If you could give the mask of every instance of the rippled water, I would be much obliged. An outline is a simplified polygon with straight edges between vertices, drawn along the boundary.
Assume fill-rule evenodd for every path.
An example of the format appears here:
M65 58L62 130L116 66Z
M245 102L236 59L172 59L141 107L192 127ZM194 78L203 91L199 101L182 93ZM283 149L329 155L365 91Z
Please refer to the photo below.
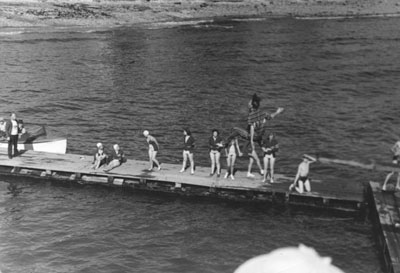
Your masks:
M293 175L301 153L318 153L336 158L386 162L390 159L389 148L399 134L398 108L400 79L400 22L399 18L320 20L300 20L279 18L264 20L218 20L198 23L145 25L111 30L76 28L40 29L5 29L0 32L0 76L2 115L15 111L26 123L45 124L50 135L68 137L68 148L71 153L91 153L95 144L100 141L109 146L119 142L130 158L146 159L146 146L140 131L148 128L161 143L160 159L164 162L179 162L181 158L181 127L190 126L197 140L196 161L201 165L208 165L207 141L211 128L218 128L225 137L233 126L246 126L247 99L256 91L263 99L262 108L271 111L279 105L287 110L270 124L281 145L277 166L278 172ZM14 196L8 188L6 181L1 183L0 200L1 221L0 240L0 269L5 272L230 272L247 258L283 246L305 243L314 247L323 255L332 256L336 264L348 272L382 272L378 250L374 244L370 223L311 212L290 212L283 208L258 207L205 200L192 200L90 187L62 187L19 180ZM385 174L335 166L315 165L312 170L313 176L332 183L337 179L346 180L360 188L369 179L383 179ZM238 164L243 169L247 162L243 159Z

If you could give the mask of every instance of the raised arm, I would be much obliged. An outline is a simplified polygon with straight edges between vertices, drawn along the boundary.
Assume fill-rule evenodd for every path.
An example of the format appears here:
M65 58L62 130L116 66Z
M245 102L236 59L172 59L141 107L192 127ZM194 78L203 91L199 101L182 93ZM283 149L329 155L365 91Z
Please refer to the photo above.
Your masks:
M309 163L313 163L317 161L317 159L307 154L303 155L305 156L309 159Z
M280 107L278 107L276 111L274 113L270 114L270 117L273 118L284 111L284 108Z

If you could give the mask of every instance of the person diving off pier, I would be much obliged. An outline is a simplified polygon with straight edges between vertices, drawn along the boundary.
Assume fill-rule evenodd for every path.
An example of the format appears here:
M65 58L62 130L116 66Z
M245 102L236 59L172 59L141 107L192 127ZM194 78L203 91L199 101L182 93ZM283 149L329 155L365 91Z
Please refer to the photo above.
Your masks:
M261 171L260 172L263 176L264 171L259 158L256 151L255 147L255 143L258 143L261 148L261 143L266 127L267 121L272 119L276 116L284 111L284 108L280 107L273 113L263 112L260 110L260 106L261 98L255 93L252 97L248 104L249 113L247 119L247 130L237 127L233 127L231 134L227 140L229 144L232 139L237 138L245 140L246 142L244 146L248 151L249 161L247 177L254 177L251 171L254 160Z

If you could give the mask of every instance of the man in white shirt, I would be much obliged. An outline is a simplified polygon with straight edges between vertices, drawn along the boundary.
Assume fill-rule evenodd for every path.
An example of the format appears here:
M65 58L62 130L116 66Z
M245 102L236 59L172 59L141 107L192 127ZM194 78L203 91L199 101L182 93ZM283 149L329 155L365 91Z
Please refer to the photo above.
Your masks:
M16 119L16 115L15 113L11 113L10 120L7 121L6 126L6 132L8 143L8 157L11 159L13 157L12 153L12 149L14 152L14 156L18 156L18 148L17 150L19 131L20 131L18 122Z

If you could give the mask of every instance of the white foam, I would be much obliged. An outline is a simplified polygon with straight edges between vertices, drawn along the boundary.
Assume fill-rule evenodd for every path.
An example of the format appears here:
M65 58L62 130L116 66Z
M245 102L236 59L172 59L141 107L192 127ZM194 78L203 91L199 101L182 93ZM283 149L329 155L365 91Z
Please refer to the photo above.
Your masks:
M0 31L0 36L5 36L18 35L24 33L24 31Z

